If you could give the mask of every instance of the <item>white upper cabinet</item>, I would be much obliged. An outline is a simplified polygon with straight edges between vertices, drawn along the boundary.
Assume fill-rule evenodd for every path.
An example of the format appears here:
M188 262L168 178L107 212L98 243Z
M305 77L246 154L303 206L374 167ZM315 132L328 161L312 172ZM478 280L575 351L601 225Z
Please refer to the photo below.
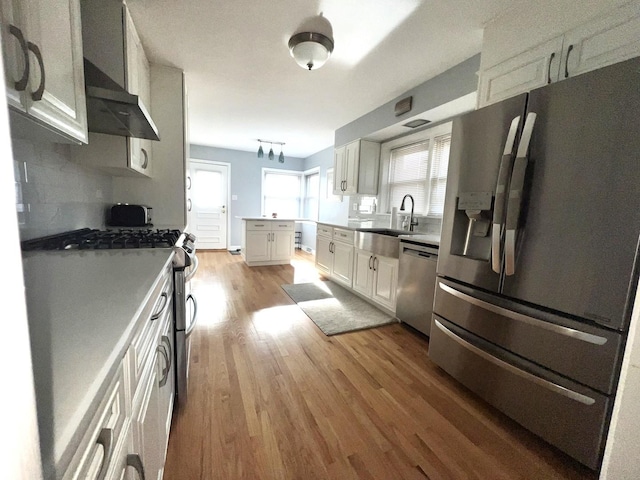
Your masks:
M484 63L479 75L478 104L479 108L528 91L546 84L584 73L637 56L640 52L640 2L635 2L614 9L608 13L561 34L551 39L527 48L521 52L497 63L494 60L502 58L498 50L504 46L496 42L483 49L483 55L492 60L491 64ZM536 37L531 37L532 43L537 41Z
M380 151L380 144L376 142L361 140L357 140L346 145L336 148L334 152L334 181L333 194L338 195L368 194L376 195L378 188L378 178Z
M33 0L28 2L16 0L1 0L2 18L3 52L5 67L5 80L8 102L12 110L33 120L59 135L57 141L65 143L86 143L88 139L80 13L79 0L57 0L53 1ZM21 130L29 130L28 126L13 123L14 133L24 134Z
M150 68L148 60L132 19L128 11L126 10L126 62L127 89L130 93L138 95L146 107L150 108L151 103L150 94ZM128 167L144 175L151 177L153 163L151 160L152 151L151 140L129 137L129 161Z
M139 96L142 104L149 112L151 103L150 84L150 65L130 14L124 3L116 0L84 0L82 8L84 35L85 57L97 65L110 77L130 93ZM153 177L152 140L96 133L90 133L88 146L74 149L74 157L83 164L93 166L115 176Z

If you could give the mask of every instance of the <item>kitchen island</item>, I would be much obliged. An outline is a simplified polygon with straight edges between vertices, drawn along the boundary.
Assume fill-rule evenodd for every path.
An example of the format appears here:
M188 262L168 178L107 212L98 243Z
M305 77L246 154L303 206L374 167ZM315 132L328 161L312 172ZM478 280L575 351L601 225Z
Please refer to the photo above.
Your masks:
M286 218L243 217L241 252L244 261L250 266L260 266L288 264L293 256L295 247L295 222L302 219Z
M167 274L170 278L173 249L141 249L130 250L50 252L23 252L23 264L30 331L44 478L60 478L69 473L70 465L83 445L85 434L116 376L122 375L123 358L139 327L139 322L147 312L160 310L156 298L167 283ZM128 407L117 413L117 417L123 416ZM124 431L126 425L118 424Z

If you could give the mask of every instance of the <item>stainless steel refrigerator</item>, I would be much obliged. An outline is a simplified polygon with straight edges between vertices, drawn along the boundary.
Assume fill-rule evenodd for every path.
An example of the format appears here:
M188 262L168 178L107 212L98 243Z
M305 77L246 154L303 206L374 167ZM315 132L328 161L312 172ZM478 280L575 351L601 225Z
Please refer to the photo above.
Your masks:
M429 350L429 357L455 378L522 425L592 469L599 469L637 284L640 229L640 59L635 59L552 84L465 115L454 121L447 188Z

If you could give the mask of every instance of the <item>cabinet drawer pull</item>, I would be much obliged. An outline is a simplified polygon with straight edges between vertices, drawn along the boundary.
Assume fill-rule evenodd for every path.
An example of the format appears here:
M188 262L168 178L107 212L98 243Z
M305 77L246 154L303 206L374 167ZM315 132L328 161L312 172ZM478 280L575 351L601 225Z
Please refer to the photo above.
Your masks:
M103 447L104 451L104 455L99 472L97 476L97 480L104 480L108 469L113 451L113 430L109 428L102 428L96 442L99 445Z
M38 101L42 99L45 88L45 68L41 52L38 46L31 42L27 42L28 49L34 53L39 64L41 75L39 88L31 94L33 100Z
M9 33L16 37L19 43L22 50L24 61L24 67L23 71L22 76L19 80L14 83L15 90L20 91L24 91L28 85L28 81L30 69L29 54L27 43L21 30L17 27L13 25L9 25Z
M551 69L552 63L555 57L555 52L552 52L550 56L549 61L547 76L547 82L548 84L552 83L551 73Z
M574 45L569 45L566 56L565 65L565 78L568 78L569 76L568 65L570 55L574 47Z
M143 464L139 454L127 454L127 467L132 467L137 473L139 477L139 480L146 480Z
M156 313L152 315L150 320L152 321L157 320L164 311L166 309L168 302L168 296L166 292L162 292L161 297L163 300L162 306L157 313Z

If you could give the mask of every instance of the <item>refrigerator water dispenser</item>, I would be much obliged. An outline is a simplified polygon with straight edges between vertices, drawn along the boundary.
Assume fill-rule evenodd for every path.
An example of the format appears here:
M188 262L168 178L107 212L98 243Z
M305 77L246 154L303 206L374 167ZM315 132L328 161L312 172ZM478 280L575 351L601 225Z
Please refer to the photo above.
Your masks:
M452 253L480 260L489 260L491 251L490 240L488 236L491 224L493 199L493 192L461 192L458 197L457 206L454 222L454 235L452 249Z

